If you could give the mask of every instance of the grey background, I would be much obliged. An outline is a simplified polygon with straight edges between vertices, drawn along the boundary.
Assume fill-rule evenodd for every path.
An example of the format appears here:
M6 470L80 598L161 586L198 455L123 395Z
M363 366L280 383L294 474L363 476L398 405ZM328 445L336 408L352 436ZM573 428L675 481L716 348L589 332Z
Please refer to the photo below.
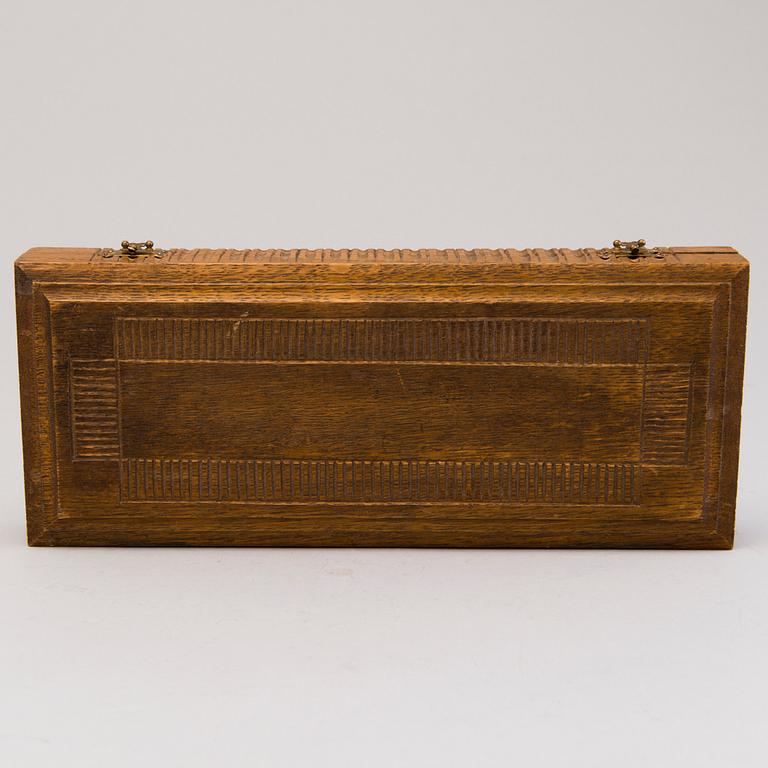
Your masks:
M530 766L764 766L768 628L765 452L766 204L768 200L766 3L749 1L321 2L40 2L5 0L0 27L0 206L2 254L0 506L0 762L7 766ZM597 246L642 236L654 244L732 244L753 261L737 546L733 552L322 551L122 550L29 549L25 548L11 261L30 245L115 245L122 239L153 239L162 246L364 247Z

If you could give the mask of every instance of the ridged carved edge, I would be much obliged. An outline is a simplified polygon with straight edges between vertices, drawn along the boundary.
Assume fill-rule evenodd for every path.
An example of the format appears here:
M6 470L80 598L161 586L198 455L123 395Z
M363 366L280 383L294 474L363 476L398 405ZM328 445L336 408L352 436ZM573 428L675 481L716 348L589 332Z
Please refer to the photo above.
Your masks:
M86 360L70 359L71 415L74 459L91 459L95 460L116 459L119 455L118 394L117 378L115 360Z
M641 459L644 465L681 465L687 463L689 446L692 397L692 377L690 364L653 364L647 366L645 386L642 429L642 448Z
M547 249L540 248L528 249L189 249L171 248L164 251L161 259L152 262L157 264L170 263L195 264L249 264L268 263L297 264L352 263L359 264L372 263L387 264L408 263L431 264L549 264L575 265L580 264L606 264L600 250L592 248L572 249L561 248ZM109 260L114 254L113 249L103 248L95 251L91 257L92 262ZM674 253L669 249L658 249L665 257L674 258ZM143 259L138 259L133 263L142 263Z

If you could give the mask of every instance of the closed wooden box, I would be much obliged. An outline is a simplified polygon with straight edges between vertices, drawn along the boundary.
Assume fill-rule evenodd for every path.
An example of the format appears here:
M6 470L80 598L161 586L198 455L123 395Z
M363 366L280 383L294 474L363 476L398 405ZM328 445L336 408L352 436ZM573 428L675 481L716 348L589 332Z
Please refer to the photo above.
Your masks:
M190 545L730 548L733 540L749 264L731 248L499 250L171 250L156 253L130 246L127 252L90 248L35 248L16 260L16 282L28 538L33 545Z

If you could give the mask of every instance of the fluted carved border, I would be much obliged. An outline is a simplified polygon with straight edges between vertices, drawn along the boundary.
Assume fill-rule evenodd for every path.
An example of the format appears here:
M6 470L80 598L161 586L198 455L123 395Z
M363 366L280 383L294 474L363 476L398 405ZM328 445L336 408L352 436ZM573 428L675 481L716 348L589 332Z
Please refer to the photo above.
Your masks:
M637 505L640 492L641 469L638 463L603 463L551 461L351 460L323 459L316 460L188 458L140 458L121 459L120 483L122 500L129 501L302 503L309 502L415 503L420 502L483 502L553 504Z
M116 355L122 361L173 361L352 362L536 363L557 364L643 364L648 353L648 328L645 320L622 319L472 318L352 319L248 318L242 319L216 318L122 317L116 321Z

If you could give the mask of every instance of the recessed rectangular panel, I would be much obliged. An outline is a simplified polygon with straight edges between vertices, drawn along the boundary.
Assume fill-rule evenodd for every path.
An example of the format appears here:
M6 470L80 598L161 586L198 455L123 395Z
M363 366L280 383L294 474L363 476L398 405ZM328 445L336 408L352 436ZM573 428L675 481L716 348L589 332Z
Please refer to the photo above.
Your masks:
M639 461L644 371L643 365L576 366L503 364L485 365L416 363L321 363L300 365L229 362L194 363L120 363L120 404L123 457L269 459L511 459L520 460Z

